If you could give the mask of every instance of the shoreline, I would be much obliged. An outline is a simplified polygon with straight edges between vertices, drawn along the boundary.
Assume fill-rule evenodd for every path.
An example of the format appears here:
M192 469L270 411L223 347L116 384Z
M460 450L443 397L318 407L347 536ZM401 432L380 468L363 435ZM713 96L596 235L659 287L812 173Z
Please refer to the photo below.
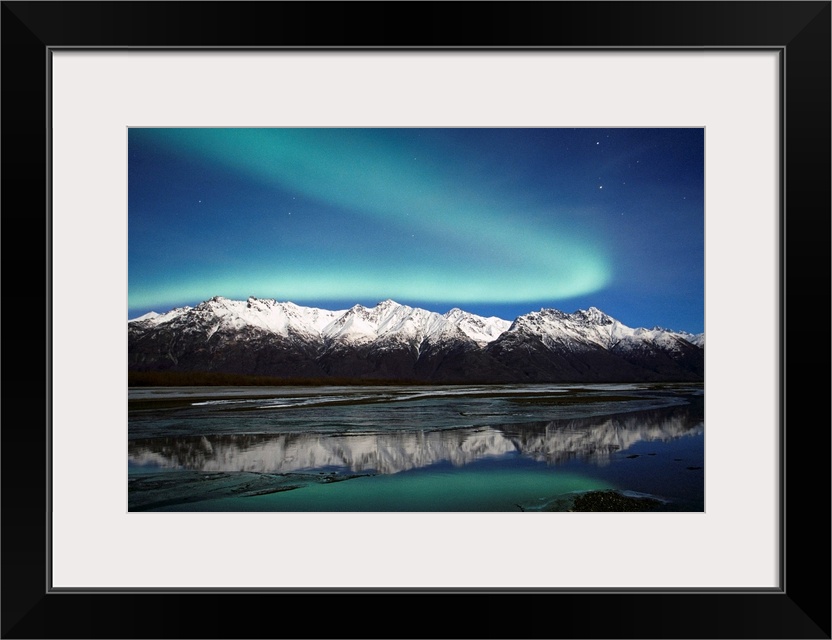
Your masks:
M316 387L337 386L429 386L442 387L465 386L502 386L516 384L530 385L539 384L630 384L691 385L704 384L704 380L595 380L589 381L585 380L511 381L477 380L450 382L412 379L333 377L281 377L211 372L141 371L128 371L128 388L167 387L256 387L271 386L275 387L298 386Z

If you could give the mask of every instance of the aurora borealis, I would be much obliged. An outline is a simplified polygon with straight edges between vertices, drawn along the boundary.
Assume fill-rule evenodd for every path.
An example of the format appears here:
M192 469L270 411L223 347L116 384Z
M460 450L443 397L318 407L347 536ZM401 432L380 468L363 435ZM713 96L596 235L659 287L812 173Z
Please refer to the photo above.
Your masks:
M568 312L594 305L630 326L660 326L701 333L704 320L704 131L700 129L531 129L509 128L479 129L268 129L130 128L128 135L129 317L196 303L216 295L242 300L251 295L334 309L360 303L371 306L386 298L443 313L453 307L508 319L547 306Z

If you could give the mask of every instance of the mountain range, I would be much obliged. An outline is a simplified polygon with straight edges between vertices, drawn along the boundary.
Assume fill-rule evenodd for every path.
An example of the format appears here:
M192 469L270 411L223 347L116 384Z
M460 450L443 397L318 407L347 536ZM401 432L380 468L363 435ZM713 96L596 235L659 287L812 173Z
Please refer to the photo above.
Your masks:
M457 383L690 381L704 379L704 336L660 328L630 328L594 307L569 314L550 308L521 315L512 322L494 317L483 317L455 308L443 314L386 300L373 307L357 305L345 310L332 311L253 297L243 301L214 297L194 307L181 307L162 314L150 313L128 321L128 359L130 371L210 372L290 378L326 378Z

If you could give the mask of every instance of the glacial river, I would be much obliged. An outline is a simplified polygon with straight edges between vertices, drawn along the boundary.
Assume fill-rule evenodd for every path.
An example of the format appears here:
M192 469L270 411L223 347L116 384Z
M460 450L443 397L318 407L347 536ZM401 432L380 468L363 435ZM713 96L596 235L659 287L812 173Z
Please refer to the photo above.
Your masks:
M626 497L651 498L650 511L704 511L704 400L702 384L551 385L130 388L129 393L128 454L128 503L130 511L281 511L360 512L573 511L575 498L587 492L613 490Z

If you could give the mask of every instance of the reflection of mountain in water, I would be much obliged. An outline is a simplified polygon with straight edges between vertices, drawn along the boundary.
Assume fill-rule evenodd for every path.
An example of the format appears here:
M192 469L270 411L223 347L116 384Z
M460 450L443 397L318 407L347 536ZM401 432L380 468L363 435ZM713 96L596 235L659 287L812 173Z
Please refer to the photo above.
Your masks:
M518 451L531 458L549 463L557 463L576 458L593 461L597 464L606 464L614 452L626 450L640 441L666 441L689 435L697 435L703 432L704 425L701 415L697 418L689 406L684 406L667 409L618 414L593 418L554 421L541 425L509 425L501 427L501 431L514 443Z
M694 413L688 405L665 409L542 423L427 431L398 431L331 435L325 434L233 435L135 440L129 443L128 458L134 464L206 471L284 473L333 467L346 468L353 472L373 471L390 474L443 462L459 466L484 458L515 452L549 464L580 457L604 465L615 452L625 450L640 441L665 441L688 435L701 434L703 430L701 412Z
M182 467L207 471L242 471L284 473L332 467L346 467L355 472L374 471L387 474L430 465L444 460L459 466L487 456L499 455L515 450L514 444L495 429L460 429L436 431L397 431L386 433L365 433L353 435L293 434L204 437L172 440L158 439L130 442L129 461L140 464L155 464L165 467Z

